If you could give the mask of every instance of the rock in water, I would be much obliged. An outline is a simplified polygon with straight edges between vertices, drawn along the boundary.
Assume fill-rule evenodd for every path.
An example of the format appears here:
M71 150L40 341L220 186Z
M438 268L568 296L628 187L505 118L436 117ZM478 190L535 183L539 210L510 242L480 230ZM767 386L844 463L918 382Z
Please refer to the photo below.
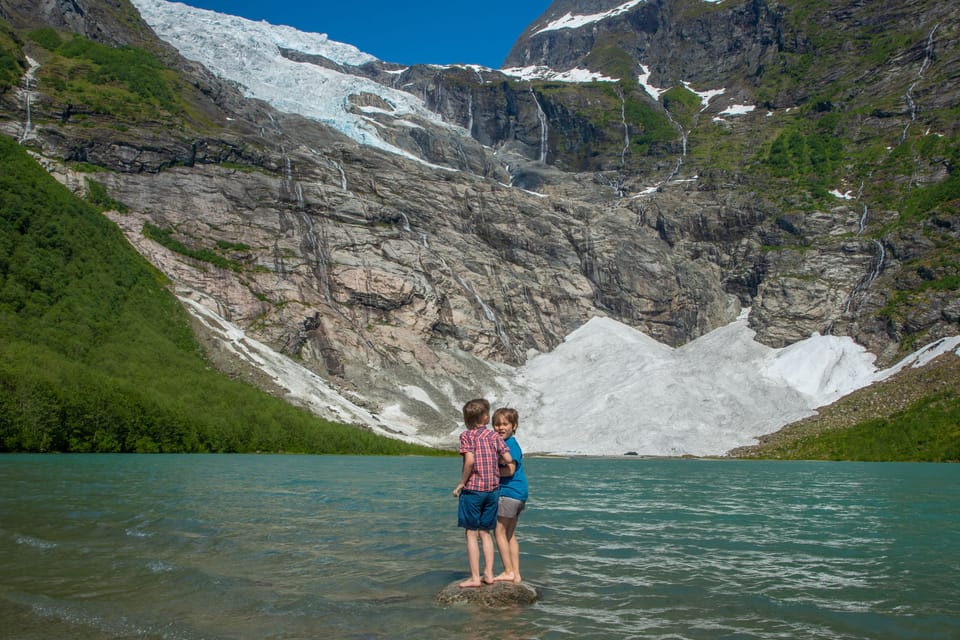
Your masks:
M476 588L459 588L460 579L443 588L437 596L436 601L440 604L446 605L468 603L475 603L489 607L495 607L532 604L540 598L540 594L536 588L525 583L497 582L492 585L486 585Z

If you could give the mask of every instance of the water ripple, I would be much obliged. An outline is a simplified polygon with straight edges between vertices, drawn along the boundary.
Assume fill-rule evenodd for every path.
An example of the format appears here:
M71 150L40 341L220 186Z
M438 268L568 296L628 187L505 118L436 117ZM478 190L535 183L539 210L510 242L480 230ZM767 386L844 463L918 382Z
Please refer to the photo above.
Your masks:
M0 472L0 612L12 637L29 640L52 637L212 639L375 638L590 638L751 639L910 640L960 637L960 594L955 577L960 567L960 507L958 466L815 464L531 458L526 464L533 492L519 529L524 577L543 591L543 601L532 607L492 611L434 605L434 594L466 571L463 540L449 491L460 470L457 459L312 457L306 456L27 456L4 459Z

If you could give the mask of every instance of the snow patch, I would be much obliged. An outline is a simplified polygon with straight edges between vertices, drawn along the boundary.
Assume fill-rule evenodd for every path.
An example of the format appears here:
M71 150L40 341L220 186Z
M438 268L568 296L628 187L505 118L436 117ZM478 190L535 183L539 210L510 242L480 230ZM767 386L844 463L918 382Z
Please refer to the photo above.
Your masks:
M830 194L839 199L850 200L855 199L853 192L849 190L841 193L838 189L834 189L829 191Z
M545 26L531 34L531 37L545 32L564 29L577 29L587 25L601 21L605 19L626 13L634 7L647 1L645 0L632 0L612 9L601 13L586 15L575 15L569 12L560 18L552 21Z
M515 386L504 401L520 410L524 451L581 455L621 455L628 452L654 456L721 455L734 448L754 444L759 436L774 432L785 425L813 414L817 407L824 406L857 389L886 378L906 366L918 366L951 349L960 357L960 337L943 340L923 349L886 371L875 370L875 356L847 337L816 335L785 348L774 349L756 342L745 312L729 325L717 329L678 349L664 345L636 330L608 318L594 318L568 336L554 352L534 356L518 372Z
M648 0L631 0L612 9L600 13L590 14L575 14L568 12L561 17L551 21L545 26L532 33L531 37L547 32L565 29L577 29L626 13ZM718 4L724 0L703 0L709 3Z
M715 97L721 95L725 92L725 88L711 90L699 91L695 90L688 82L684 81L681 83L690 91L700 98L702 107L701 111L705 110L709 105L710 101Z
M650 84L649 80L651 73L647 67L641 64L640 67L641 72L638 76L638 81L648 94L656 100L659 100L661 94L667 90L665 89L657 88Z
M527 67L515 67L499 70L505 75L527 81L534 80L543 80L572 83L607 82L617 82L619 78L614 78L586 69L572 69L565 71L556 71L546 66L529 66Z
M735 116L749 114L757 108L753 105L746 105L734 104L720 112L720 115Z
M273 382L284 389L286 399L292 403L306 408L316 415L342 423L366 425L379 434L396 438L400 432L402 440L419 444L431 445L435 443L417 435L415 423L398 412L393 412L382 419L343 396L318 375L306 368L247 335L243 330L225 319L199 300L203 296L197 292L183 292L177 295L187 309L197 319L237 357L272 378Z

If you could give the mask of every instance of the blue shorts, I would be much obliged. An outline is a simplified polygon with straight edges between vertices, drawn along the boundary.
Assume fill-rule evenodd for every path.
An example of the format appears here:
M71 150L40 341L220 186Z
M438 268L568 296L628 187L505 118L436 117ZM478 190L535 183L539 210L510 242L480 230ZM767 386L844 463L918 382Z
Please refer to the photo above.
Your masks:
M496 528L498 511L499 490L488 492L482 492L463 490L459 496L458 513L458 526L467 530L490 531Z

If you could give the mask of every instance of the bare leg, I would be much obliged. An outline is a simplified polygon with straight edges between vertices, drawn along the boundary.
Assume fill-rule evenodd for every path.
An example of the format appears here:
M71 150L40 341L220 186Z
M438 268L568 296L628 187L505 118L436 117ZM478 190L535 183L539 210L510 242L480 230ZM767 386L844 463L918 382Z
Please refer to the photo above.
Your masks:
M522 583L522 579L520 569L519 544L515 532L516 520L514 520L514 526L511 528L509 540L509 555L510 553L514 574L514 583Z
M460 583L459 587L464 588L477 587L481 586L480 574L479 570L480 554L477 537L477 530L465 530L467 554L471 578Z
M505 570L494 579L498 581L505 581L520 582L519 575L519 550L514 533L518 518L498 518L496 533L497 544L504 569Z
M480 531L480 539L483 547L484 563L483 582L486 584L492 584L494 581L494 570L495 554L493 537L489 531Z

